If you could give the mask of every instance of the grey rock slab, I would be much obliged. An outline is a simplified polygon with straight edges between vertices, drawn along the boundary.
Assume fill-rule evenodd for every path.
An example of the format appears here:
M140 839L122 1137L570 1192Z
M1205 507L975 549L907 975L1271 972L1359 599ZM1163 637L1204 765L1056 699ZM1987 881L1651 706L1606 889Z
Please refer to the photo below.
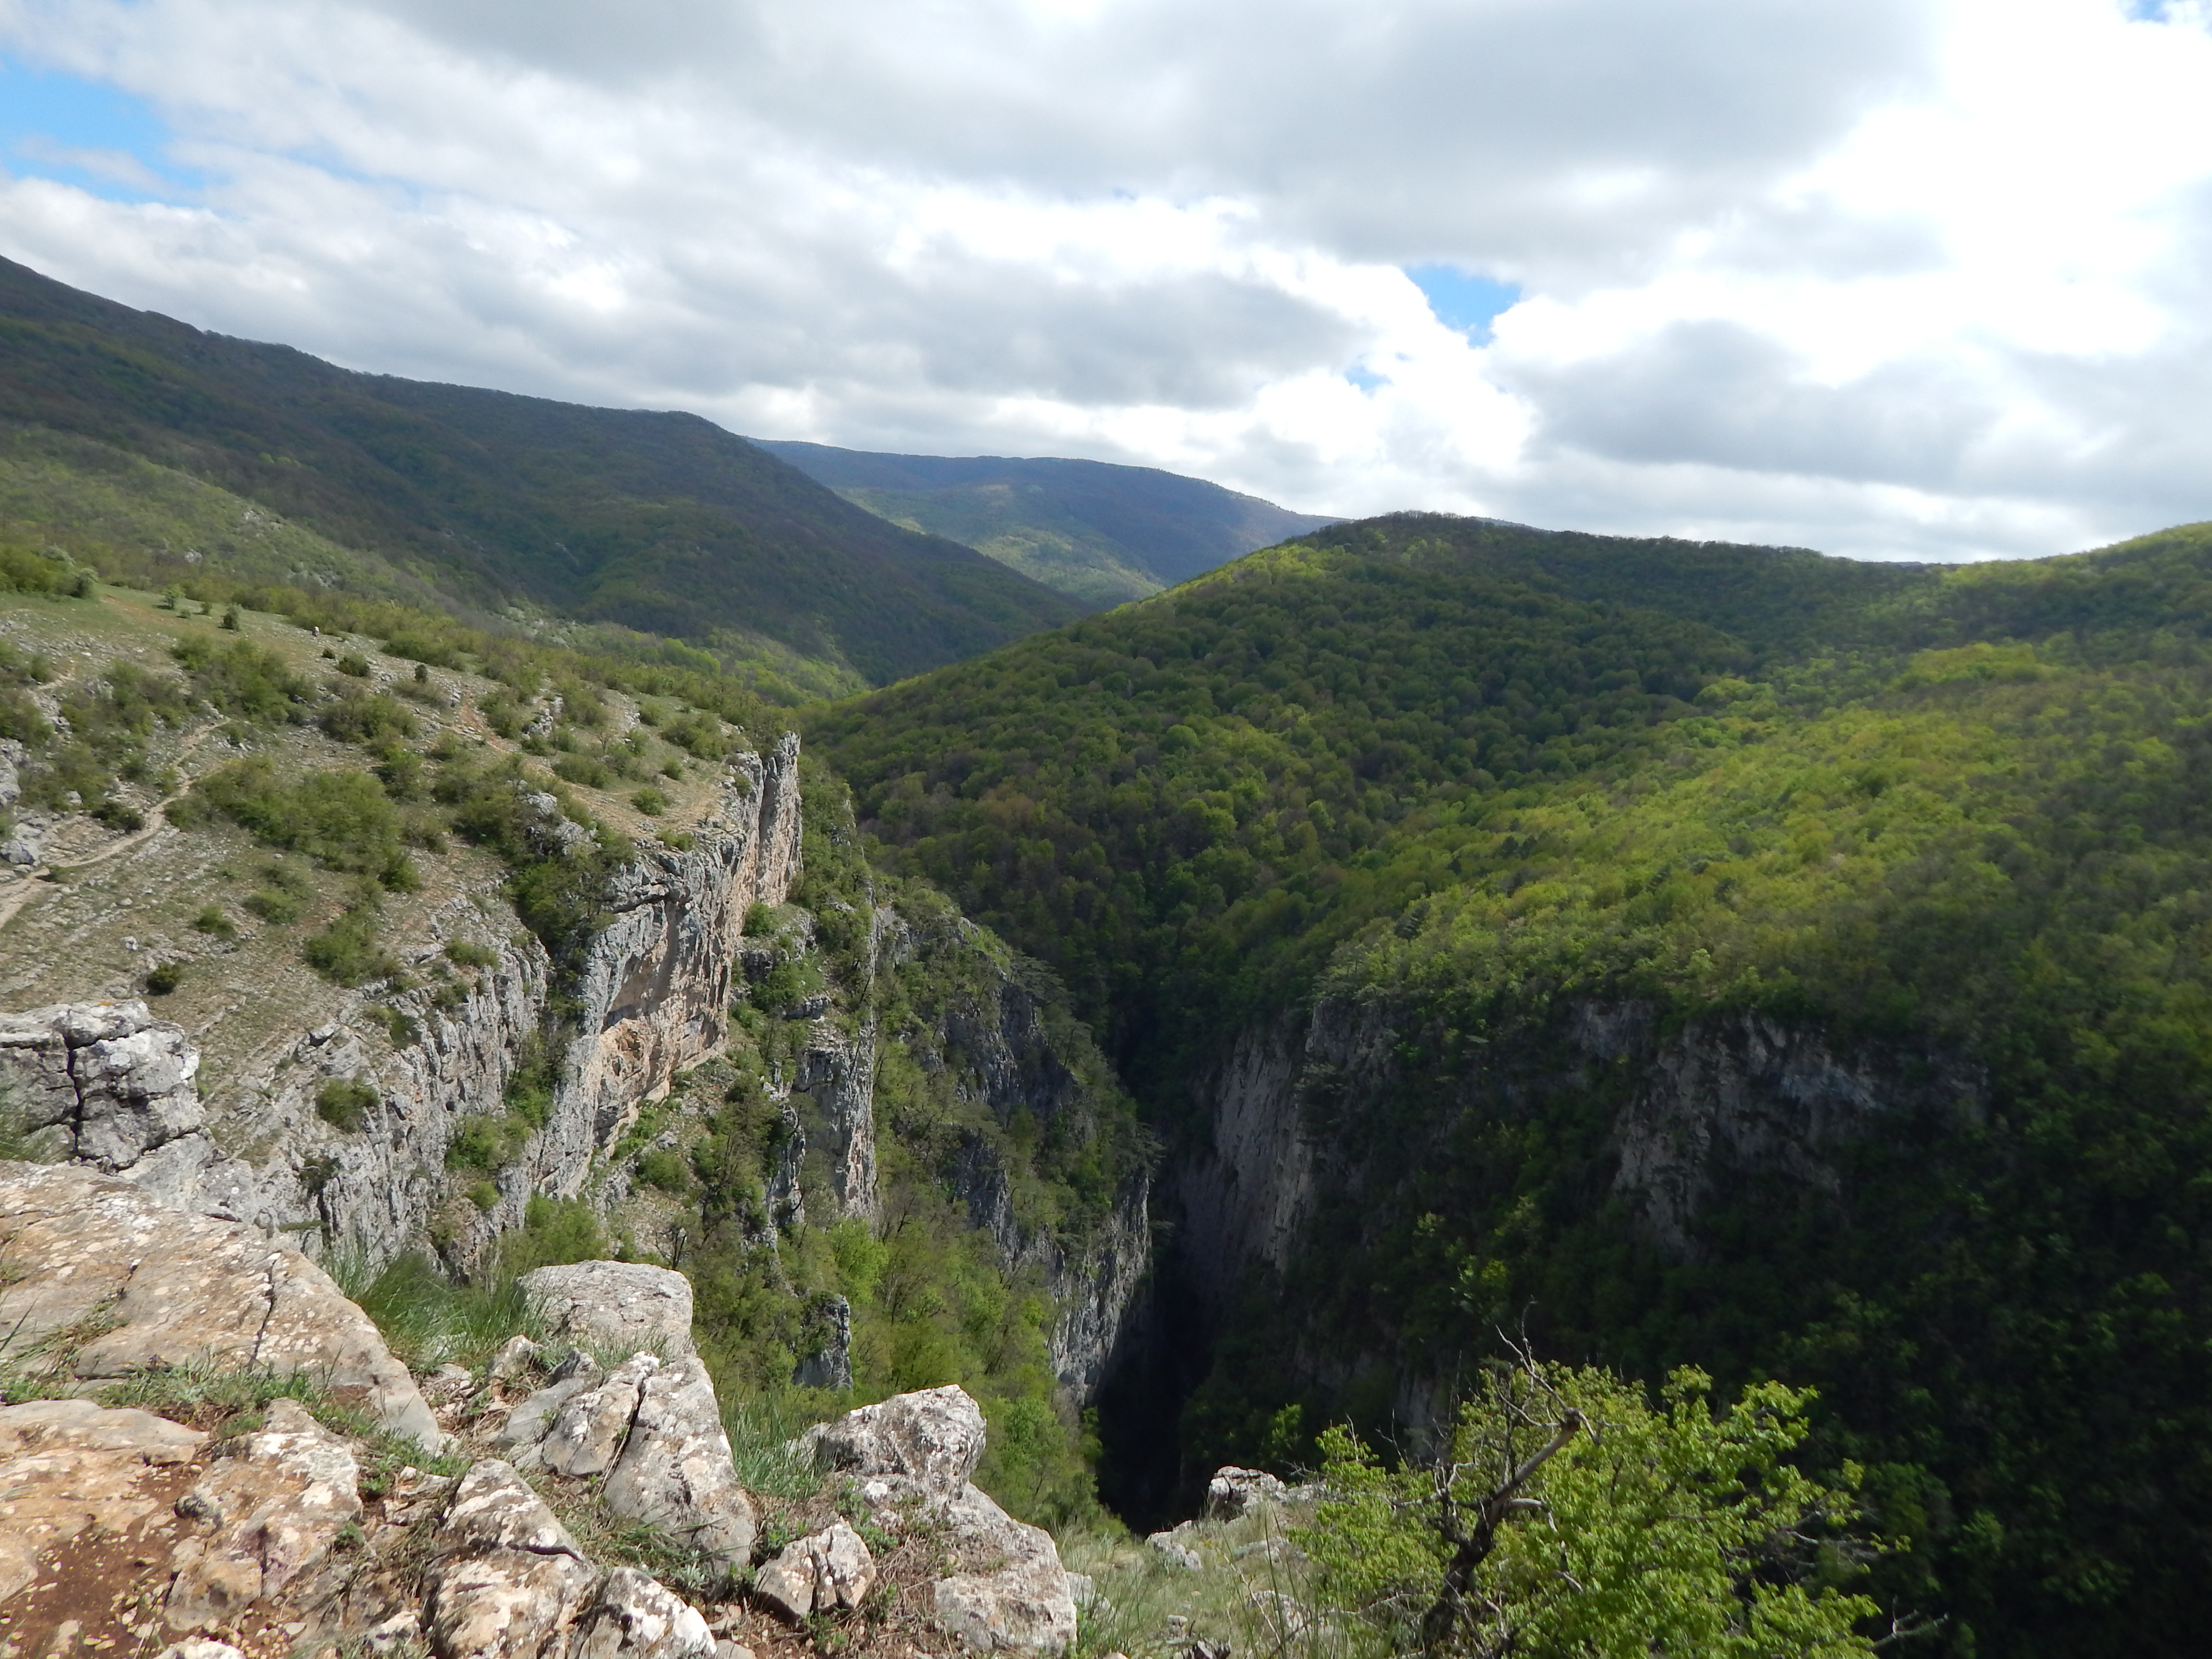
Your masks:
M1202 1561L1197 1553L1181 1541L1172 1531L1158 1531L1147 1535L1146 1545L1170 1564L1194 1573L1201 1570Z
M753 1592L789 1619L801 1621L814 1613L856 1609L877 1580L877 1567L866 1543L846 1522L839 1522L821 1532L797 1540L759 1569Z
M757 1522L750 1500L738 1485L714 1386L702 1361L688 1357L645 1374L627 1441L602 1490L601 1498L614 1512L662 1528L692 1547L742 1567L750 1561Z
M600 1585L601 1577L550 1510L510 1466L495 1459L477 1462L460 1478L434 1537L434 1559L426 1575L422 1624L439 1659L557 1659Z
M985 1424L979 1406L956 1384L899 1395L809 1429L799 1443L811 1449L818 1468L861 1477L903 1476L915 1482L933 1502L947 1502L960 1497L985 1449Z
M288 1243L274 1243L252 1226L173 1209L129 1182L79 1167L0 1164L0 1244L10 1272L0 1294L0 1358L87 1333L63 1362L73 1379L97 1382L158 1367L203 1365L314 1376L338 1403L363 1411L391 1431L438 1449L446 1440L407 1370L391 1353L374 1326L322 1270Z
M943 1511L963 1560L975 1562L975 1569L944 1577L934 1584L934 1610L938 1621L969 1649L981 1653L1006 1649L1057 1654L1071 1648L1077 1633L1077 1609L1069 1578L1049 1534L1014 1520L981 1491L969 1485Z
M692 1288L681 1273L644 1264L596 1261L537 1269L518 1281L529 1304L551 1331L580 1345L613 1349L647 1349L672 1358L694 1352L690 1332L693 1311Z
M538 1450L538 1462L551 1472L574 1479L603 1474L613 1468L627 1441L640 1404L644 1382L661 1367L658 1357L641 1352L606 1374L600 1381L575 1393L558 1408Z

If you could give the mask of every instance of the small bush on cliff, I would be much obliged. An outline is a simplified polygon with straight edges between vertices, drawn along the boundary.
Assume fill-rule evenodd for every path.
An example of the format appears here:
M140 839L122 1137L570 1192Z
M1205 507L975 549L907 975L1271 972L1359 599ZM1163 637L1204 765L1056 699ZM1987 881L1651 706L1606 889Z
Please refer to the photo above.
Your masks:
M345 1133L358 1133L365 1125L368 1114L378 1107L380 1097L374 1087L356 1079L332 1079L323 1084L315 1101L318 1115L325 1121Z

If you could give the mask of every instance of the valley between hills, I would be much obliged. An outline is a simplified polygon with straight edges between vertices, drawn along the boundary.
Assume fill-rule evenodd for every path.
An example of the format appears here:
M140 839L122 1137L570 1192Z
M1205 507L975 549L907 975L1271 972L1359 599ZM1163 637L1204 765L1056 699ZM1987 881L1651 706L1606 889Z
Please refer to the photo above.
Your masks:
M1085 1659L1403 1652L2081 1655L2195 1652L2212 1502L2212 526L2021 563L1936 568L1415 514L1336 523L1143 470L753 446L703 422L393 380L188 329L0 265L0 1461L70 1447L80 1488L137 1494L111 1547L82 1502L0 1493L2 1655L222 1643L240 1654L583 1656L1072 1650ZM155 1236L208 1271L150 1301L129 1287ZM353 1469L310 1516L287 1468ZM647 1292L689 1315L631 1329ZM112 1293L70 1289L130 1256Z

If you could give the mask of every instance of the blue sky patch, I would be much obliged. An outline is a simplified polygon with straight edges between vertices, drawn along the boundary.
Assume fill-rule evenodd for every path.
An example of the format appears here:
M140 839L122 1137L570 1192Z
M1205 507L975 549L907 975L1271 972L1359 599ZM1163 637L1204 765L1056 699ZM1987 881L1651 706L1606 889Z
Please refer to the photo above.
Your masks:
M1479 343L1488 339L1493 319L1518 301L1522 295L1518 286L1472 275L1445 264L1425 264L1405 267L1406 272L1426 296L1433 314L1445 325L1468 333Z
M200 179L191 170L178 167L166 154L171 131L148 102L102 82L57 71L36 71L0 58L0 161L18 176L37 176L67 183L109 199L127 202L167 199L197 187Z

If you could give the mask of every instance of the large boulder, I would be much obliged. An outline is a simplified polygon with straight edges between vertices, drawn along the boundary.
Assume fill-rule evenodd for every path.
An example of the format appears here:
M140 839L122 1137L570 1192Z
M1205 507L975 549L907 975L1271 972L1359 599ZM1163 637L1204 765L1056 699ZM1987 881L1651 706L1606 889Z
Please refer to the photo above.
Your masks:
M685 1358L694 1352L690 1334L694 1302L690 1285L680 1273L639 1263L595 1261L537 1269L518 1281L531 1309L552 1332L583 1346L618 1351L644 1349L668 1358Z
M1218 1521L1234 1521L1267 1506L1279 1507L1290 1501L1290 1491L1279 1479L1266 1472L1225 1465L1218 1470L1209 1483L1206 1501L1206 1516Z
M364 1412L390 1431L436 1449L446 1440L409 1371L392 1355L374 1326L323 1271L289 1243L271 1241L253 1226L172 1209L131 1182L80 1167L0 1164L0 1250L9 1271L0 1280L0 1358L50 1366L66 1382L98 1382L155 1368L199 1365L314 1376L337 1401Z
M604 1477L599 1496L613 1512L661 1528L693 1547L740 1568L748 1563L757 1526L750 1501L739 1486L711 1379L696 1356L668 1362L641 1352L603 1376L588 1361L515 1407L498 1443L519 1464L574 1479Z
M903 1395L845 1413L842 1417L808 1430L800 1443L811 1449L818 1468L848 1474L864 1480L889 1476L909 1481L932 1503L945 1503L961 1496L986 1447L986 1425L979 1406L957 1384Z

